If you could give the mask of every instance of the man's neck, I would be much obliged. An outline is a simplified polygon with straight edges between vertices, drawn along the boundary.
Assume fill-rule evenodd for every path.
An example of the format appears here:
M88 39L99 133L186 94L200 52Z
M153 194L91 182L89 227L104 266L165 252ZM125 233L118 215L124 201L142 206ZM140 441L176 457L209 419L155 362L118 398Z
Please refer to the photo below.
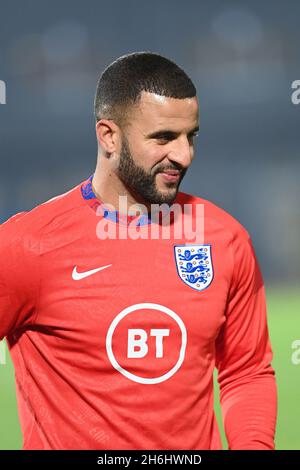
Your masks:
M134 206L133 211L137 213L137 205L141 207L141 213L145 214L149 214L150 207L144 202L140 200L132 193L126 187L113 171L108 171L105 167L105 165L97 165L92 181L92 188L97 198L105 204L109 204L115 210L122 214L131 212L129 207Z

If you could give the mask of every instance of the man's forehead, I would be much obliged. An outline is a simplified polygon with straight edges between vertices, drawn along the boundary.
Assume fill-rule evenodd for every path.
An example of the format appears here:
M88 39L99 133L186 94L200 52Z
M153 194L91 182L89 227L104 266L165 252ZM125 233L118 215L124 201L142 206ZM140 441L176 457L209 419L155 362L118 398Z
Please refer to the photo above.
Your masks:
M174 121L183 120L193 122L198 120L199 107L197 97L179 99L163 96L153 93L143 91L139 101L134 110L132 117L135 118L141 119L146 122L151 122L154 118L156 121Z

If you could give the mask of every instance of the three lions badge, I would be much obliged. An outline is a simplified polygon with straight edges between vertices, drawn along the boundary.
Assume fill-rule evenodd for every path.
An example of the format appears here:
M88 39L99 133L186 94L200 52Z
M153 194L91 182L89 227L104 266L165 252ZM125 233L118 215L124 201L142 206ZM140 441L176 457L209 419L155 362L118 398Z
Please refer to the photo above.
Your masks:
M176 265L178 274L182 281L191 287L199 291L203 290L211 284L213 277L213 269L211 253L211 245L176 245L174 248Z

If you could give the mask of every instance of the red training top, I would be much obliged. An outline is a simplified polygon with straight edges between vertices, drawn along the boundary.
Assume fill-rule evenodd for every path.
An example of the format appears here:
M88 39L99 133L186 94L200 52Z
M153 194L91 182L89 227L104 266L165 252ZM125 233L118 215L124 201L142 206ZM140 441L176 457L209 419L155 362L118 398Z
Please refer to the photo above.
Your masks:
M213 406L213 370L217 366L225 428L230 449L273 449L276 417L276 388L266 318L265 292L260 271L248 233L237 220L211 202L179 192L175 202L183 209L185 204L195 209L197 205L203 208L204 238L200 243L189 240L183 232L180 238L175 237L174 226L182 221L183 214L177 215L171 224L170 238L150 238L149 233L154 223L143 216L129 219L126 225L117 214L105 210L91 190L91 178L67 193L52 199L28 212L18 214L0 226L0 339L6 336L15 369L19 412L24 439L23 449L221 449L221 443ZM116 237L103 239L104 231L117 233Z

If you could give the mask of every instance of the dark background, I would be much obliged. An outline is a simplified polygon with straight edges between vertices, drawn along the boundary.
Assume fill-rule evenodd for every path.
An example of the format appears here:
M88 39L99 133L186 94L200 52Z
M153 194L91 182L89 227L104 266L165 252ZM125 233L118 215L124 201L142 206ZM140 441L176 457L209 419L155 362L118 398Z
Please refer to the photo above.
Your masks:
M201 109L201 129L197 144L196 158L182 185L181 190L209 199L231 213L247 228L253 240L266 282L274 284L295 284L300 280L299 143L300 106L291 103L291 82L300 78L299 54L300 36L300 1L263 1L240 2L221 1L141 1L133 0L108 2L104 1L17 1L0 1L0 79L6 82L6 105L0 105L0 220L4 220L15 212L27 210L53 196L67 190L92 174L96 160L96 143L93 114L93 100L97 80L104 67L122 54L139 50L158 52L172 59L185 69L197 86Z
M196 158L183 183L182 190L209 199L235 216L247 229L252 237L267 287L268 316L278 387L278 422L275 442L277 449L300 449L299 426L300 355L295 354L295 341L300 343L300 186L299 182L300 106L291 103L292 81L300 79L300 0L233 1L199 0L164 0L66 1L0 0L0 79L6 83L6 104L0 104L0 222L19 211L28 210L40 203L69 189L88 177L94 171L97 150L93 113L93 101L97 80L104 67L123 54L144 50L160 53L172 59L185 69L197 86L201 110L201 129L197 143ZM0 449L20 449L22 441L16 403L13 365L4 344L0 341ZM216 386L215 407L219 423L221 419L218 394ZM225 435L222 431L223 444L226 449Z

